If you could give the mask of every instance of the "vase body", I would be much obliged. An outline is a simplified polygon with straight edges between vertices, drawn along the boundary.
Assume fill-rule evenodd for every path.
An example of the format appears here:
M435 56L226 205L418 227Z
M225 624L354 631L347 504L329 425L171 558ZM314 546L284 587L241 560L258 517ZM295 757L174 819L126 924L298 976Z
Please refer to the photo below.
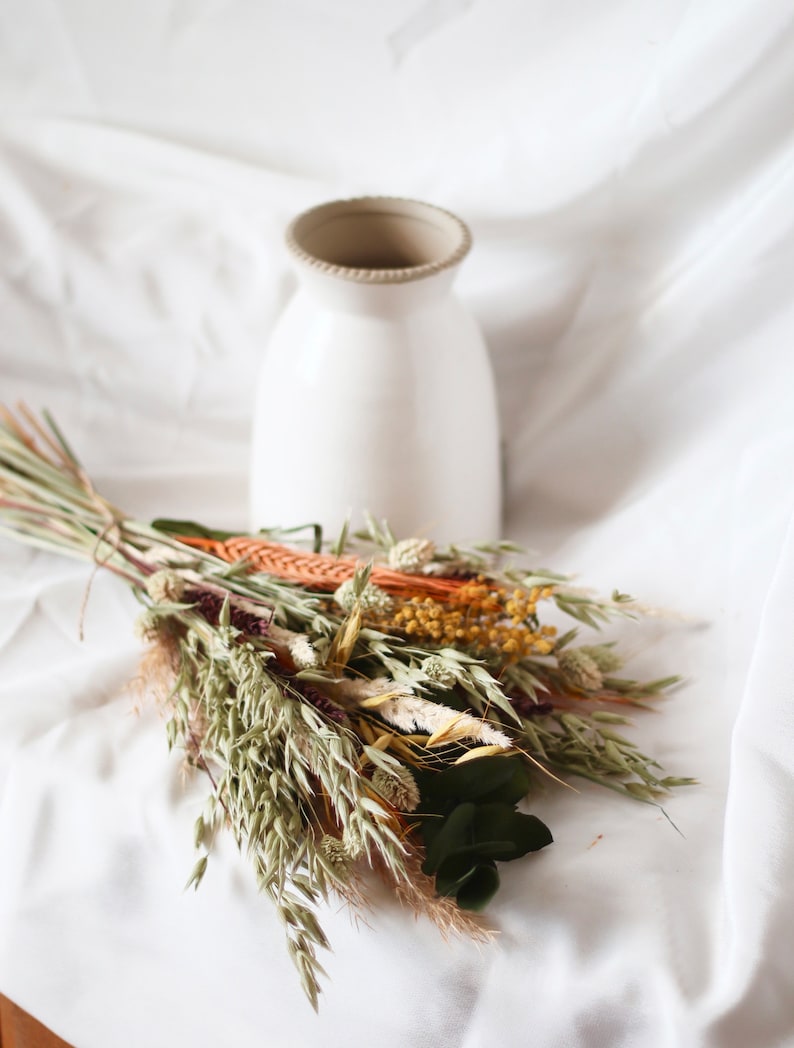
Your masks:
M453 215L427 205L388 198L367 198L324 205L298 217L286 237L295 261L300 285L274 330L260 371L253 425L250 493L251 529L321 524L326 537L336 537L348 519L359 528L366 512L388 523L398 537L421 535L444 541L497 538L501 527L501 488L497 407L488 351L475 321L451 291L454 278L469 245L468 230Z

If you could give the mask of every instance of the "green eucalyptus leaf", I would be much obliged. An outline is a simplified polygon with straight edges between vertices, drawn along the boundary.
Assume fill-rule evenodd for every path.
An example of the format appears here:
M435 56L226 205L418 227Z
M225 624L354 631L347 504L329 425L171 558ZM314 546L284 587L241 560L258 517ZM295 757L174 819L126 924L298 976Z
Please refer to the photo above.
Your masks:
M509 764L512 770L511 776L500 785L479 798L479 803L491 803L500 802L512 805L523 799L528 793L531 787L531 779L529 770L526 764L520 757L504 758L505 763Z
M552 842L553 838L547 826L536 816L522 813L505 804L480 804L476 810L473 826L474 842L478 847L494 846L505 840L511 842L511 850L500 854L493 854L489 857L505 861L522 856L530 852L539 850Z
M443 829L445 818L442 814L428 815L422 817L420 825L421 833L426 851L431 846Z
M461 909L478 912L482 911L492 899L498 889L500 881L496 866L492 863L483 863L478 866L457 891L456 900Z
M445 896L451 896L456 894L469 878L473 876L481 863L475 857L464 855L448 856L441 864L437 872L435 885L437 894Z
M521 758L516 756L507 757L493 756L481 758L450 767L425 778L422 790L423 799L432 807L433 802L442 802L454 800L489 801L501 800L510 803L515 803L528 793L530 781L528 772Z
M509 840L490 841L476 840L472 843L446 853L448 859L469 857L472 861L483 860L491 860L506 861L518 857L516 844Z
M426 856L422 867L423 873L434 874L444 860L452 851L463 848L472 842L471 829L476 810L474 804L467 802L456 806L444 822L428 844L426 836Z

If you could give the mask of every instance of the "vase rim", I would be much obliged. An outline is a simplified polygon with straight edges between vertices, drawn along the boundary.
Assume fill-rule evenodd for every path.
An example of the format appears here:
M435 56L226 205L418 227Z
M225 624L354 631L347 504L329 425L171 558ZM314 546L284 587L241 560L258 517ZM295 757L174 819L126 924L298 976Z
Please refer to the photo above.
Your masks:
M390 196L363 196L327 202L313 207L296 216L287 228L285 239L289 251L301 262L328 275L358 283L375 284L407 283L425 278L457 266L471 249L472 239L469 228L460 218L444 208L409 198ZM444 243L433 257L413 264L375 265L356 265L322 256L311 249L312 235L331 223L346 219L367 218L404 218L421 229L422 225L433 228L434 235Z

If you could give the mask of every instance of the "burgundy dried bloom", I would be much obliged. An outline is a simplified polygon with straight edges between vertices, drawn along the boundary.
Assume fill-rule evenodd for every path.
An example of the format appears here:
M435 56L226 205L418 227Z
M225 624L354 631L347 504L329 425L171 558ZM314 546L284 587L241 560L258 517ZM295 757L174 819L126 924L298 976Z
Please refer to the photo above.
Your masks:
M249 636L268 636L270 624L270 618L264 618L253 612L240 608L230 601L229 606L229 621L234 628ZM217 594L203 590L193 590L186 594L186 599L194 601L194 608L212 625L218 625L220 613L224 603L224 598Z
M312 686L299 681L292 681L293 685L305 699L312 706L329 719L342 724L348 720L346 712L328 697Z
M513 693L509 697L511 703L516 712L522 717L529 719L533 717L545 715L553 712L555 706L550 702L538 702L532 699L528 696L520 693Z

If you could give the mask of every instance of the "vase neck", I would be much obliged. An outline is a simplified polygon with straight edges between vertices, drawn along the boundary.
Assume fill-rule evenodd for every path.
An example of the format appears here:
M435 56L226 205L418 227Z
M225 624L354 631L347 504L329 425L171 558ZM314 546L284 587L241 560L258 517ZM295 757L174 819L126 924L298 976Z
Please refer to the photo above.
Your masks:
M451 266L439 271L413 280L400 283L365 283L349 280L333 273L325 272L298 262L296 269L300 284L307 294L322 307L330 310L385 318L398 317L417 310L426 308L449 294L459 266Z

